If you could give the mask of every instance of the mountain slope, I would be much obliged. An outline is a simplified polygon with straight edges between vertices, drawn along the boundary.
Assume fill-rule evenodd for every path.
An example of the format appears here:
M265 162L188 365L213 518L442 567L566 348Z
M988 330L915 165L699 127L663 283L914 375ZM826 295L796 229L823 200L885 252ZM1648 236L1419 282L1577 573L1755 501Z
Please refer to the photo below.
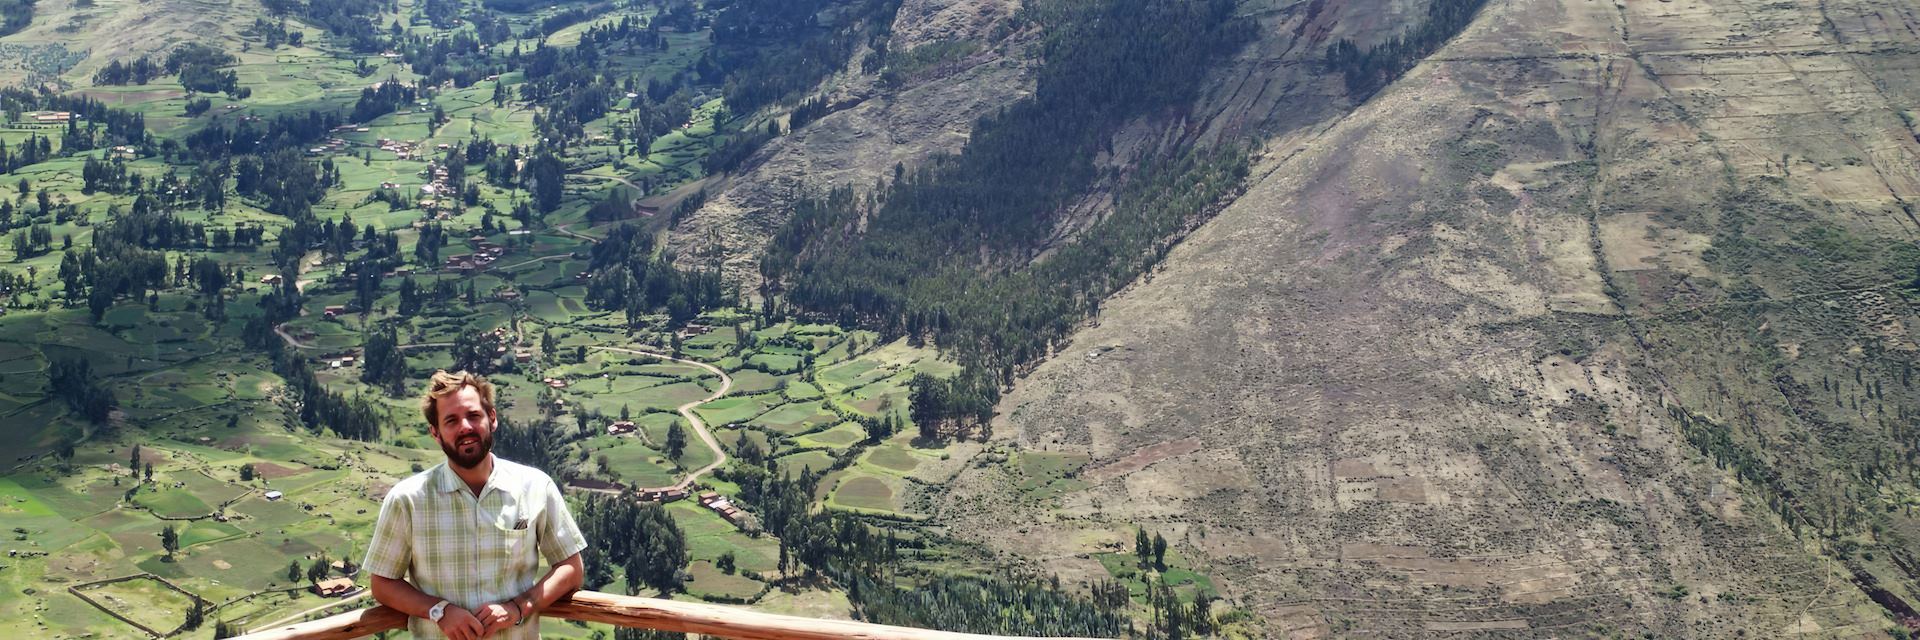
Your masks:
M1607 3L1519 0L1488 5L1463 35L1348 116L1249 129L1276 133L1248 191L1172 252L1161 270L1105 304L1097 323L1016 387L1000 406L1006 446L1090 455L1082 489L1056 499L1018 492L1019 468L984 462L965 472L939 509L961 536L1086 577L1101 574L1087 553L1121 548L1135 523L1166 533L1281 635L1423 636L1438 631L1527 636L1624 631L1695 637L1868 634L1894 625L1888 617L1911 601L1909 428L1912 312L1899 289L1912 276L1915 182L1915 12L1890 2L1735 2Z
M975 122L1032 92L1031 33L1011 32L1011 16L1019 3L1006 0L902 0L889 31L887 60L897 60L919 51L930 53L943 48L947 52L892 85L884 83L882 69L865 69L862 62L875 53L864 47L854 52L844 72L827 81L814 95L827 103L827 115L770 142L737 175L707 186L711 196L706 205L674 230L670 240L683 257L700 254L716 241L728 249L726 271L731 280L752 282L758 279L755 258L797 200L845 185L865 189L900 165L914 166L935 153L951 153L964 145Z
M238 33L267 13L256 0L95 0L91 2L68 0L40 0L35 2L33 19L28 28L0 39L0 84L11 84L30 79L45 81L61 78L80 85L98 68L113 60L129 60L169 49L181 43L192 42L237 48Z

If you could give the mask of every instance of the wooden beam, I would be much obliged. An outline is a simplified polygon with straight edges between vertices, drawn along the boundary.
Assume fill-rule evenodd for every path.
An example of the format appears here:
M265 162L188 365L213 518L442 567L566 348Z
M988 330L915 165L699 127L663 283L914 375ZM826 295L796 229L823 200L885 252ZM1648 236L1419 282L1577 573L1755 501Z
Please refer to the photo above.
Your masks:
M949 632L848 621L826 620L764 613L738 607L581 591L542 612L543 617L606 623L618 626L702 634L736 640L979 640L1004 637ZM308 622L259 631L238 637L242 640L344 640L367 636L378 632L405 628L407 616L383 605Z
M736 640L974 640L1008 637L968 634L848 621L827 620L763 613L740 607L617 595L583 591L549 608L543 614L567 619L608 623L623 626L702 634Z
M400 611L384 606L352 611L309 622L287 625L271 629L255 631L239 637L248 640L348 640L368 636L378 632L405 628L408 617Z

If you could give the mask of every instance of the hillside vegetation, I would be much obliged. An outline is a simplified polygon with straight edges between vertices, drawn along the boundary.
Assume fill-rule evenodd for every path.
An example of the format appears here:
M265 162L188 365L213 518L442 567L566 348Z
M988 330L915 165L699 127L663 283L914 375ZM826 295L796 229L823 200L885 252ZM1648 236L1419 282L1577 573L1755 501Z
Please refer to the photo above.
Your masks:
M1032 492L1014 463L971 468L939 510L976 540L1098 577L1110 573L1091 556L1123 548L1134 524L1165 531L1240 602L1261 611L1273 636L1426 637L1438 632L1484 636L1905 637L1916 600L1912 408L1916 169L1913 15L1886 3L1572 3L1549 1L1487 4L1461 34L1350 112L1294 126L1280 119L1244 193L1167 255L1160 270L1103 304L1099 317L999 403L999 449L1087 457L1077 488ZM1339 3L1315 3L1278 18L1255 49L1309 51L1344 91L1371 93L1365 55L1384 40L1318 28ZM1229 120L1247 112L1216 84L1205 104Z

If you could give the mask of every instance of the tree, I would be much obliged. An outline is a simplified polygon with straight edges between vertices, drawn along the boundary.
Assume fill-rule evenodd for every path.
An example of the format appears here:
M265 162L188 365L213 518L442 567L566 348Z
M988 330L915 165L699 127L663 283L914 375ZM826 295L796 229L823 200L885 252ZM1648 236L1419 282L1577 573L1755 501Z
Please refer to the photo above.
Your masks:
M1148 565L1149 559L1151 555L1151 542L1147 533L1142 529L1136 529L1135 549L1134 552L1136 556L1138 568L1145 569Z
M137 473L141 465L141 447L138 443L131 448L129 460L129 469Z
M669 427L666 439L666 451L671 459L677 461L684 453L687 442L686 434L679 421L675 420Z
M316 584L327 577L330 572L330 559L324 554L320 554L308 568L306 574L309 581Z
M148 482L152 481L153 472L154 468L151 462L144 463L144 480Z
M171 561L173 555L177 550L179 541L177 532L173 526L169 523L160 534L162 545L167 554L167 561Z
M254 479L255 475L255 468L252 463L248 463L239 468L239 476L242 481L250 481Z
M1155 533L1152 539L1152 544L1153 564L1156 570L1164 572L1166 570L1165 559L1165 554L1167 550L1167 542L1161 534Z
M199 628L204 623L205 609L205 602L195 596L193 604L186 612L183 628L187 630L191 630Z
M289 583L297 583L302 573L299 563L296 561L290 561L286 569L286 578Z
M728 551L719 556L715 564L725 575L734 575L736 572L736 558L732 551Z

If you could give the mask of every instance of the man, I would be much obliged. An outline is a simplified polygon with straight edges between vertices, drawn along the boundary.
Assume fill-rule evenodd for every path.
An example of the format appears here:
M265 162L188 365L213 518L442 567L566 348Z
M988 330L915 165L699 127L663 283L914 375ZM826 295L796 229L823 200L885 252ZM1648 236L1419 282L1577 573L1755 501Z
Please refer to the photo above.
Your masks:
M539 470L494 457L490 452L496 419L493 387L478 374L436 372L421 405L431 433L448 460L402 481L386 494L364 566L372 575L373 598L410 616L409 630L414 638L537 640L538 612L581 587L584 572L580 552L587 546L555 483ZM545 575L536 578L540 556L553 566Z

